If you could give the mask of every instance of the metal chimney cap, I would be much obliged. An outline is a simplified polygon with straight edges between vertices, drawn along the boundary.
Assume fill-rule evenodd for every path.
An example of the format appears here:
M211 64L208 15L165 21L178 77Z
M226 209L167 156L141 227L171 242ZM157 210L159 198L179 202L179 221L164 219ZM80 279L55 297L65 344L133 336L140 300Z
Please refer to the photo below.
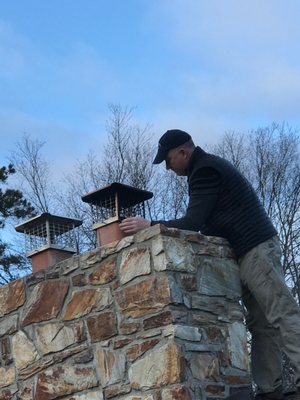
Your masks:
M82 221L78 219L59 216L50 214L51 213L43 213L41 214L36 216L22 223L15 226L15 230L18 232L23 233L28 229L31 229L46 223L46 221L52 222L59 225L67 227L66 232L70 226L78 227L78 226L82 225Z
M137 204L148 200L153 197L153 193L145 190L140 189L127 185L115 182L107 186L82 196L82 201L89 203L96 204L106 199L107 198L117 194L121 203L123 207L131 207Z

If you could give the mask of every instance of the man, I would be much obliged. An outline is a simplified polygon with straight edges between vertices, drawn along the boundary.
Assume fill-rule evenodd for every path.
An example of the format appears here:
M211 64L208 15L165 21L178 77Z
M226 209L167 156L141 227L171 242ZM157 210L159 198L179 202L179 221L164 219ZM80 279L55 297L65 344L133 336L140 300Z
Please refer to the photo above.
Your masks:
M279 241L274 227L250 184L236 168L226 160L208 153L195 146L190 135L183 131L176 129L167 131L160 139L158 151L153 163L158 164L165 160L167 169L173 170L176 174L188 177L189 195L189 202L185 217L167 221L149 221L136 217L127 218L120 223L121 230L128 235L160 222L168 227L198 231L207 235L224 237L228 239L236 254L240 268L243 300L248 312L247 325L252 334L252 374L258 389L256 399L281 399L300 400L300 309L285 284L282 271ZM282 379L281 350L289 357L295 369L296 392L285 397L282 392Z

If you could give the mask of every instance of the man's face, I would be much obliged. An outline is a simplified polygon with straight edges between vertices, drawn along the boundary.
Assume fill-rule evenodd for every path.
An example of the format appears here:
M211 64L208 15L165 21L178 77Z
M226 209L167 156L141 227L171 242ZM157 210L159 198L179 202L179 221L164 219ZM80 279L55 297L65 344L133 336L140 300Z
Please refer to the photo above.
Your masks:
M185 150L179 147L180 148L170 149L165 160L166 164L166 169L168 170L170 169L175 172L178 176L182 176L186 175L187 162Z

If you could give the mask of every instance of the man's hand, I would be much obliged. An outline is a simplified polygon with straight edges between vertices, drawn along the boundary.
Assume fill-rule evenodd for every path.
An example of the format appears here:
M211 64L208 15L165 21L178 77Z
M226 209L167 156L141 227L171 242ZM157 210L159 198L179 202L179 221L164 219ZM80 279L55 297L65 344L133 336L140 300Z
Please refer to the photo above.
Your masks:
M150 227L151 225L150 221L140 217L130 217L125 219L119 224L121 231L128 235L130 235L134 234L143 229Z

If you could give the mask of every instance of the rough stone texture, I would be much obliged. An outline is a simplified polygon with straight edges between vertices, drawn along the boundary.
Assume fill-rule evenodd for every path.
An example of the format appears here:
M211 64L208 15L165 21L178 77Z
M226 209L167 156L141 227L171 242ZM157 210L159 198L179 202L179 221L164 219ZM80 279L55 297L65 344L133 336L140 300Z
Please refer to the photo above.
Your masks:
M83 340L83 325L80 321L77 325L68 327L61 323L52 323L41 326L36 329L37 344L40 350L43 354L47 354L53 352L57 352L66 348Z
M158 400L157 396L156 396L152 394L147 394L143 395L133 395L124 397L122 400Z
M99 370L100 381L102 386L105 387L110 384L113 384L119 382L124 379L125 375L125 355L121 352L111 351L104 349L101 347L97 347L96 352L96 358Z
M135 344L128 348L127 353L127 359L131 361L137 360L136 359L147 351L152 348L159 343L159 339L151 339L140 343Z
M184 340L191 341L201 341L202 337L202 335L199 331L199 328L195 327L187 326L176 325L178 326L174 326L174 336L180 338Z
M23 381L19 382L19 391L17 388L18 396L18 400L30 400L34 399L34 384L33 380L28 380L25 382Z
M111 293L109 288L100 288L98 289L89 289L77 291L72 293L72 296L70 301L67 305L63 318L66 321L78 318L91 312L91 310L95 310L99 311L109 306L113 302L112 298Z
M25 314L22 322L22 326L26 326L35 322L39 322L49 320L56 317L62 307L64 299L66 295L69 286L66 281L45 281L47 282L42 282L36 285L33 290L25 310Z
M11 385L14 382L16 374L15 368L11 367L12 368L4 368L0 367L0 388Z
M103 400L103 392L102 390L99 390L91 392L90 390L88 393L79 394L64 398L66 400Z
M228 327L229 336L228 339L228 349L230 353L231 365L236 368L247 371L249 368L249 360L247 356L247 351L246 328L242 322L235 322Z
M150 352L141 359L132 364L128 372L130 382L133 388L138 389L160 387L169 384L180 383L183 377L183 357L180 349L174 342L170 342L165 345L155 349Z
M7 334L11 334L17 331L18 315L10 315L4 318L5 319L0 320L0 337L1 337Z
M194 354L190 361L190 367L194 378L195 378L201 381L209 380L218 381L220 377L220 372L219 361L217 357L212 353Z
M38 358L39 358L37 351L33 342L29 340L25 333L19 330L12 338L12 352L16 367L19 369L27 367L27 366Z
M170 295L170 287L167 277L152 278L152 277L136 284L126 287L116 294L116 300L122 312L128 317L137 318L143 315L151 314L160 310L170 303L171 300Z
M98 399L103 400L215 400L224 399L236 392L250 388L246 343L246 333L238 297L240 292L237 266L232 252L227 242L219 238L209 238L194 232L186 232L157 225L137 234L62 262L50 268L30 275L0 288L0 400Z
M20 278L10 284L5 286L0 287L0 317L1 317L17 309L24 304L25 300L25 288L24 283Z
M10 365L13 361L11 351L11 346L10 339L9 337L5 337L5 338L1 340L1 353L2 364L5 366Z
M0 399L3 400L8 400L15 399L14 395L18 392L18 389L16 385L12 385L14 386L10 386L10 388L7 388L3 390L0 390ZM21 399L19 400L24 400L22 399Z
M198 272L198 291L202 294L213 296L214 295L218 296L222 295L231 298L241 298L241 286L239 278L239 265L231 260L229 260L203 256L200 258Z
M117 271L116 270L116 258L110 258L110 259L102 261L99 265L89 276L89 282L94 285L99 285L108 283L112 281L116 278Z
M183 386L178 386L170 389L169 388L167 389L162 390L161 399L162 400L192 400L192 397L190 392L188 388Z
M94 369L90 367L75 367L67 365L60 365L50 370L40 373L38 376L35 399L38 400L47 400L54 399L60 396L78 392L97 386L97 381Z
M192 272L196 272L196 262L193 247L187 242L183 242L177 239L164 237L160 236L153 240L152 247L152 253L154 257L153 264L154 262L154 269L157 271L162 271L167 269L179 271Z
M119 270L120 274L120 280L121 284L125 284L137 276L150 274L151 270L150 257L150 252L148 248L129 249L123 252Z
M103 313L96 316L90 317L87 320L88 329L92 342L102 341L107 339L113 336L117 333L116 319L116 315L111 312L106 312L108 313Z
M84 253L79 256L79 262L80 268L84 270L84 269L89 268L93 266L97 265L102 261L103 257L103 253L102 249L95 249L88 252Z
M171 311L166 311L159 313L159 314L152 317L148 318L144 320L143 325L144 330L146 330L159 327L162 326L171 324L173 320L173 316Z

